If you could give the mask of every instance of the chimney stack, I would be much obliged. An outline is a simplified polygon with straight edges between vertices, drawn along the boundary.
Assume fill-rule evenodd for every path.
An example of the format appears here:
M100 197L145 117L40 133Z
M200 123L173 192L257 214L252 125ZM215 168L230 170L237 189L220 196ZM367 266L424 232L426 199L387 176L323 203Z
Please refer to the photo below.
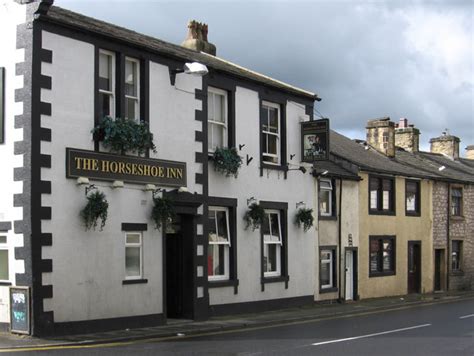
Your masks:
M208 42L208 37L207 39L208 31L208 24L200 23L194 20L188 22L188 34L186 39L181 45L186 48L194 50L200 52L204 52L216 56L216 46Z
M466 152L466 158L469 159L474 160L474 145L469 145L465 148Z
M395 140L394 136L395 124L391 121L389 117L386 117L367 121L366 130L366 139L367 143L378 151L384 154L389 157L395 157Z
M448 130L446 129L442 136L435 138L430 139L431 146L430 151L433 153L441 153L446 155L454 159L459 159L459 146L460 140L458 137L450 135Z
M396 124L395 133L395 146L400 147L409 152L415 153L419 151L419 137L420 133L418 129L413 126L415 125L408 125L408 120L405 118L400 118L399 124Z

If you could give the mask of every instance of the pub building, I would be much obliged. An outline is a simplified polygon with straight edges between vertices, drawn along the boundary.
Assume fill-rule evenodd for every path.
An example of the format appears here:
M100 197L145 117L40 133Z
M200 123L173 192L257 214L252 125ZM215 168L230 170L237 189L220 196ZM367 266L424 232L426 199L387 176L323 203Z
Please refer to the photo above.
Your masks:
M0 255L1 259L0 321L3 328L36 335L44 335L164 324L174 318L201 320L224 314L258 311L313 303L318 285L317 269L319 252L317 238L318 184L314 176L315 161L326 157L329 123L311 128L316 95L216 57L216 47L207 41L207 25L190 21L188 38L178 46L54 6L52 0L34 1L18 0L5 3L0 10L2 90L0 159L2 163L0 211ZM149 127L152 138L141 130L143 141L134 149L118 148L103 138L126 121L136 123L125 129ZM314 223L308 230L294 223L296 214L303 208L313 209ZM102 219L85 221L91 200L99 207ZM233 156L230 168L219 167L218 152ZM171 213L157 223L152 217L152 211ZM253 211L257 227L244 220ZM12 295L16 304L9 305Z

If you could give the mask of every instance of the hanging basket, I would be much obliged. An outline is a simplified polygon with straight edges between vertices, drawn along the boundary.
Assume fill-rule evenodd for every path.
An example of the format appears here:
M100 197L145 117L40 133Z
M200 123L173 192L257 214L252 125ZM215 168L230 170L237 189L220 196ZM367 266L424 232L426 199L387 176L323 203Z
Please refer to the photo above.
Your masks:
M213 157L214 167L215 171L219 172L223 174L227 177L233 176L236 177L238 176L238 171L242 163L242 158L238 154L236 148L216 148L214 152Z
M174 209L172 200L164 197L157 197L153 198L154 205L152 211L151 217L155 223L155 229L161 229L162 225L170 222L176 215Z
M251 226L253 231L261 227L262 224L265 218L265 210L259 205L256 203L252 203L249 207L244 216L244 221L246 222L246 226L245 229L247 229Z
M294 219L295 224L299 227L303 226L304 232L306 232L313 226L314 220L313 213L313 209L301 208L300 208L295 215L295 221Z
M85 225L86 230L95 229L97 228L99 218L101 220L100 231L102 231L107 219L109 205L106 199L105 194L99 191L94 191L87 196L87 203L85 207L81 210L80 215Z

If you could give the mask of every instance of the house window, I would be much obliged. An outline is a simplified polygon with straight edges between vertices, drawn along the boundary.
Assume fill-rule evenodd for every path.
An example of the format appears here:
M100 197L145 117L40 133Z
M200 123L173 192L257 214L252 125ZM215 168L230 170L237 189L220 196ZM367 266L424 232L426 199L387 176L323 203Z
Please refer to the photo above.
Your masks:
M217 148L227 147L228 143L228 96L226 91L219 89L209 87L208 90L208 151L213 152Z
M370 213L379 214L391 214L395 212L395 208L394 199L395 196L394 191L394 182L393 178L389 178L377 177L371 176L369 180L369 208Z
M224 207L209 207L209 228L208 261L208 280L225 280L229 279L229 252L231 247L229 221L229 209Z
M457 240L453 240L452 243L452 248L451 267L452 271L458 271L458 272L462 270L462 241Z
M139 82L140 64L138 60L126 57L125 62L125 117L129 119L136 120L138 121L140 118L139 87L140 83Z
M321 247L320 250L320 290L322 291L335 288L336 284L336 252L335 248Z
M5 245L7 241L7 237L5 236L0 236L0 281L8 281L9 279L9 251L7 246Z
M462 216L462 188L452 188L451 191L451 215L456 216Z
M262 225L263 243L263 263L264 275L265 277L274 276L281 276L281 260L282 238L281 219L279 210L265 210L265 218Z
M321 179L319 182L319 211L321 216L333 216L333 187L332 183L330 179Z
M420 181L406 180L406 215L411 215L420 216Z
M281 133L280 122L280 105L264 101L262 102L261 119L261 134L262 156L263 162L268 164L279 165L281 161L280 137Z
M369 276L390 275L395 274L395 236L370 236L370 257Z
M143 253L142 248L142 232L127 232L125 235L125 279L138 279L142 278L143 264L142 257Z
M100 119L106 116L113 117L115 116L115 57L114 53L100 49L99 54L99 95L100 115Z

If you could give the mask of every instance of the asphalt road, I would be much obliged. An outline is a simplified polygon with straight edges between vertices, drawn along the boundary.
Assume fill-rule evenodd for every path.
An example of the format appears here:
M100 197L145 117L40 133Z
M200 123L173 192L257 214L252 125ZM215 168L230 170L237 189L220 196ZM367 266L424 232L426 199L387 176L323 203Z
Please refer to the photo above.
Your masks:
M197 336L163 340L146 341L70 349L62 349L26 352L27 354L76 355L294 355L431 355L441 355L445 356L458 355L474 355L474 300L461 301L428 305L420 305L407 309L374 314L320 321L296 323L288 325Z

